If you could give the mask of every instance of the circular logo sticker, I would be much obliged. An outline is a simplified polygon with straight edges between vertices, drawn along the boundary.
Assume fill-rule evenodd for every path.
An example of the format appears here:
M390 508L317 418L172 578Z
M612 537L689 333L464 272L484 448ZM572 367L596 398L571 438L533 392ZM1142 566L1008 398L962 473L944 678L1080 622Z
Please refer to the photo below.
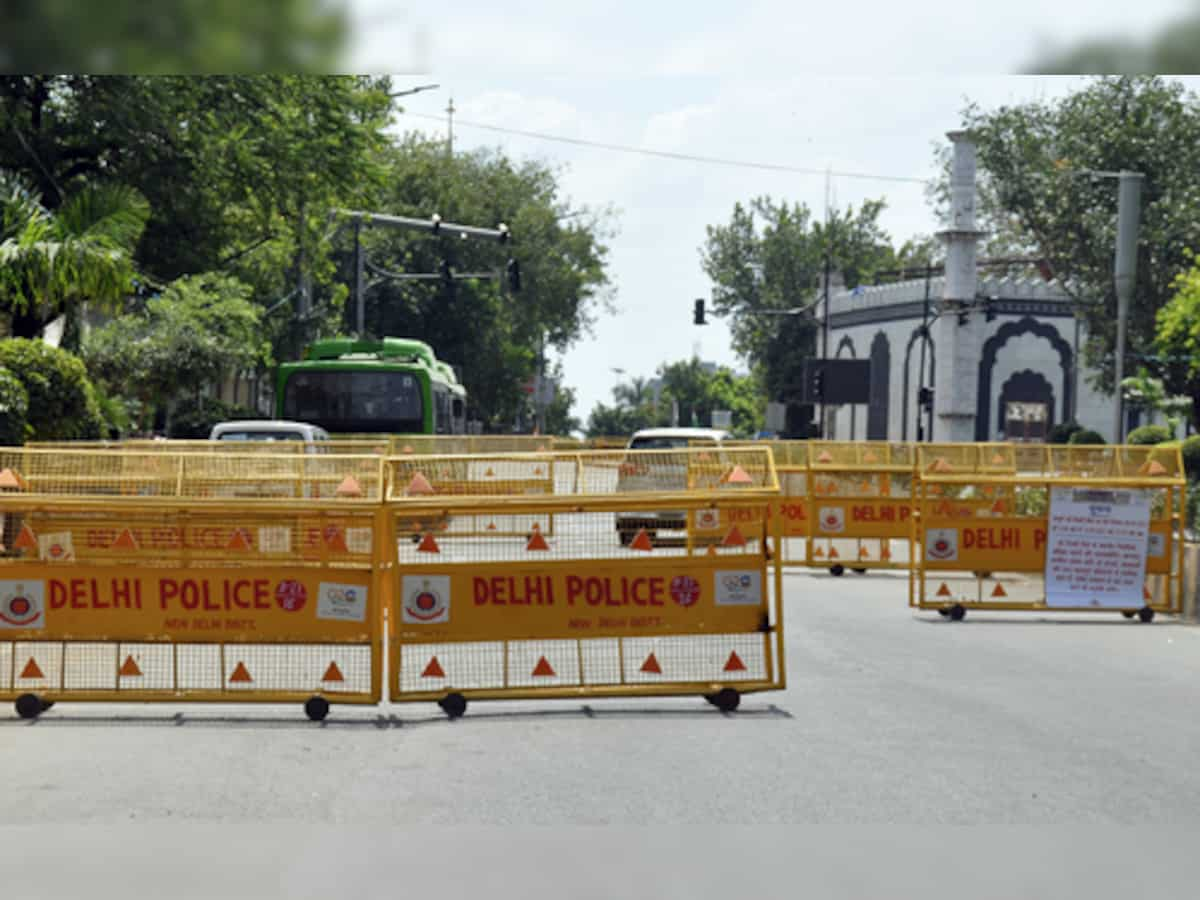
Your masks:
M421 588L411 591L407 596L405 604L405 621L428 623L445 620L448 612L448 605L442 593L438 590L428 580L424 580Z
M670 584L669 591L675 603L683 607L689 607L695 604L700 596L700 584L690 576L684 575L678 575L673 578Z
M7 627L18 627L35 626L43 616L41 599L37 592L27 592L23 584L17 584L14 590L4 596L0 601L0 623Z
M276 588L275 594L277 603L280 608L289 612L295 612L303 608L307 600L307 591L303 584L291 579L281 581Z

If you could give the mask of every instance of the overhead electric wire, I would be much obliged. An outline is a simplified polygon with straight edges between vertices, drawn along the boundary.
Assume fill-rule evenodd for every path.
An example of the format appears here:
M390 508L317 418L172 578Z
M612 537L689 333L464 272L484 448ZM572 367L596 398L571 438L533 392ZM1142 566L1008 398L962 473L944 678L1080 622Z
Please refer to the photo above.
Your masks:
M933 179L904 176L894 176L821 169L690 154L595 141L467 121L455 117L454 124L458 125L506 134L585 147L682 161L741 168L856 179L926 184ZM405 116L433 121L445 121L439 115L405 112Z

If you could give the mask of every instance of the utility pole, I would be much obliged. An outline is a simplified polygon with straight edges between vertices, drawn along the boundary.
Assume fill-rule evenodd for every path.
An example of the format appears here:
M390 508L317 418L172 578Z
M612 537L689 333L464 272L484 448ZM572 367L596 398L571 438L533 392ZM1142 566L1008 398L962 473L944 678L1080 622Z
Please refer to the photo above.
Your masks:
M1117 320L1116 353L1114 362L1115 402L1114 442L1120 444L1124 438L1124 419L1122 382L1124 375L1124 363L1128 314L1136 283L1138 230L1139 226L1142 174L1122 169L1118 174L1117 236L1114 267L1114 279L1117 296Z
M447 153L448 157L452 157L453 153L453 117L456 110L453 103L453 99L451 96L446 111L448 118L447 147Z
M354 224L355 250L355 293L356 315L356 336L360 339L365 338L365 306L364 295L365 291L363 267L363 256L361 242L361 236L362 222L361 218L356 218Z
M926 395L924 389L927 375L926 366L926 347L930 340L929 325L931 282L933 267L931 262L926 268L925 288L922 321L921 343L918 382L918 398L917 405L916 438L917 442L923 442L926 438L927 427L925 423L929 421L928 430L931 431L931 418L932 412L931 403L928 409L923 401Z
M831 193L832 187L831 170L827 168L825 191L825 246L823 280L823 311L821 360L828 359L830 328L830 283L832 263L831 254ZM824 393L823 389L819 397L818 420L818 438L825 438L826 423Z

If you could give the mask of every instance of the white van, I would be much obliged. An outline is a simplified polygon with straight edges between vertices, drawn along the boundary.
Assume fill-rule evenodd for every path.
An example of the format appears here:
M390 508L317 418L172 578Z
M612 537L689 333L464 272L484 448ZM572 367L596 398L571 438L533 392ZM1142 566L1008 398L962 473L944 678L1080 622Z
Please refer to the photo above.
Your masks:
M213 427L208 440L215 441L298 441L308 443L330 440L329 434L322 428L306 423L283 420L239 420L219 423Z
M627 458L618 469L617 492L684 491L688 489L688 473L686 463L663 460L650 467L635 458ZM724 429L664 427L640 430L634 433L626 446L626 450L683 450L696 447L719 446L731 436ZM626 546L643 528L653 540L658 530L686 530L686 516L683 510L665 510L656 512L616 513L616 527L621 543Z

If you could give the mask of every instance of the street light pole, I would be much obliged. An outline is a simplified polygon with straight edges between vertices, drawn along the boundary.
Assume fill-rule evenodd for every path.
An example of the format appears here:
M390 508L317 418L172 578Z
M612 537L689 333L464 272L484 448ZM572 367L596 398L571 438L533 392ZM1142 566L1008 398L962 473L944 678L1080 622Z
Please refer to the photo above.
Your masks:
M1123 393L1121 383L1124 376L1124 363L1128 314L1136 282L1138 229L1140 209L1140 197L1143 174L1122 170L1118 175L1117 237L1114 267L1114 279L1117 296L1117 321L1116 354L1114 362L1115 402L1114 443L1122 443L1124 436Z

